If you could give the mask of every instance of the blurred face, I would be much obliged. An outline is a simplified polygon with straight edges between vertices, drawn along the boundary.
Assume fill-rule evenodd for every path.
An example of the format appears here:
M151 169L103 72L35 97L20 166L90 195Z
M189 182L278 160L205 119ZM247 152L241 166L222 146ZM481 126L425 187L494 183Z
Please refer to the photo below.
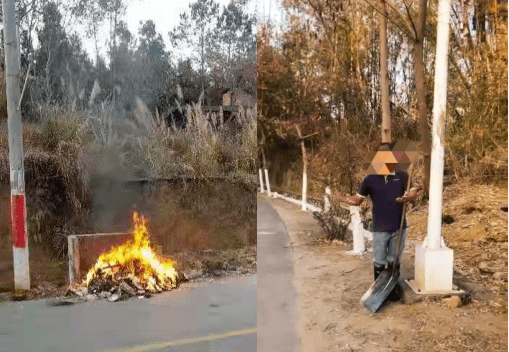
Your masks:
M386 175L394 174L397 171L406 171L411 163L415 162L418 155L417 149L413 142L398 142L392 150L389 146L383 145L375 152L370 152L364 162L364 167L367 174Z
M383 150L379 150L373 157L371 163L370 173L374 173L380 175L388 175L394 172L395 169L398 164L396 159L391 151Z

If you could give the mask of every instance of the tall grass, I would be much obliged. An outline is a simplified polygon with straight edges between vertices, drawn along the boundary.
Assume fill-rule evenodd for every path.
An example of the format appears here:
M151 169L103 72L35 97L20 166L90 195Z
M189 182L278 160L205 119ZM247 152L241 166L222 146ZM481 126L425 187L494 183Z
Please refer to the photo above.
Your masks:
M92 189L90 180L93 174L118 179L176 178L185 177L200 179L212 178L237 179L254 184L256 141L256 114L254 110L239 110L226 122L222 111L215 114L204 114L200 104L179 107L186 112L187 123L185 128L177 128L157 114L152 114L141 99L136 99L136 108L132 111L123 110L113 103L94 104L83 110L52 105L34 105L31 111L36 113L35 123L24 123L23 128L28 205L28 222L31 234L37 242L46 243L58 257L65 257L66 233L85 231L91 226ZM8 200L9 178L9 168L7 127L5 123L0 128L0 188Z
M235 111L229 120L225 122L223 112L205 114L199 104L186 107L186 127L182 129L172 128L159 128L152 138L146 141L145 145L146 157L150 162L156 177L165 178L181 177L202 178L217 178L240 179L250 183L254 182L256 155L256 113L254 109Z

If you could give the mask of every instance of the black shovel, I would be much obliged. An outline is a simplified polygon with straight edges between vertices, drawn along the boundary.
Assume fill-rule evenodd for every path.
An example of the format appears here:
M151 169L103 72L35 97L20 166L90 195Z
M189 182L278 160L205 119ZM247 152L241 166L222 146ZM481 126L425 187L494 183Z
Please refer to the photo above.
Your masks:
M397 245L396 246L395 261L394 266L383 271L378 277L361 299L361 301L365 308L374 313L378 310L394 288L395 288L399 280L400 274L398 267L398 259L400 252L400 247L407 202L404 202L401 221L396 241ZM409 173L407 189L407 192L409 192L412 174L412 168L410 168Z

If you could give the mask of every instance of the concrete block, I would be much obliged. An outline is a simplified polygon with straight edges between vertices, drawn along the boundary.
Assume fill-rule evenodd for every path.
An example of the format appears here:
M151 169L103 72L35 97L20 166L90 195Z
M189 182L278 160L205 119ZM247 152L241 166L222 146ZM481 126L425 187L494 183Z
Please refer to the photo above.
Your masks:
M434 249L429 248L422 244L416 246L415 253L415 283L420 291L431 292L452 291L453 289L452 281L453 277L453 250L445 247Z
M452 285L452 291L431 292L419 291L420 290L417 286L414 280L408 280L400 279L399 284L401 288L402 296L402 300L404 304L413 304L422 301L426 299L431 300L435 300L440 299L446 297L450 297L454 296L461 297L466 293L455 285Z

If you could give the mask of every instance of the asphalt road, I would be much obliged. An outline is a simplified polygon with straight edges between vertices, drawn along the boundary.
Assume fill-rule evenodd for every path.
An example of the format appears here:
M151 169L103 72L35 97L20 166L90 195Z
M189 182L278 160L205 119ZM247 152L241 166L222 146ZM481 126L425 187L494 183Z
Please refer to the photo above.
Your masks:
M153 351L181 351L185 352L222 351L228 352L245 351L256 351L257 297L257 276L252 276L226 278L211 282L188 284L176 290L156 295L149 299L133 299L119 302L95 301L69 306L48 306L46 301L9 302L0 306L0 352L66 352L119 351L130 352Z
M257 352L298 352L300 342L297 330L297 320L299 316L297 309L297 296L294 285L294 270L292 256L292 250L289 236L284 224L270 204L263 200L263 197L259 197L257 212L257 260L258 294L257 305L258 317Z

